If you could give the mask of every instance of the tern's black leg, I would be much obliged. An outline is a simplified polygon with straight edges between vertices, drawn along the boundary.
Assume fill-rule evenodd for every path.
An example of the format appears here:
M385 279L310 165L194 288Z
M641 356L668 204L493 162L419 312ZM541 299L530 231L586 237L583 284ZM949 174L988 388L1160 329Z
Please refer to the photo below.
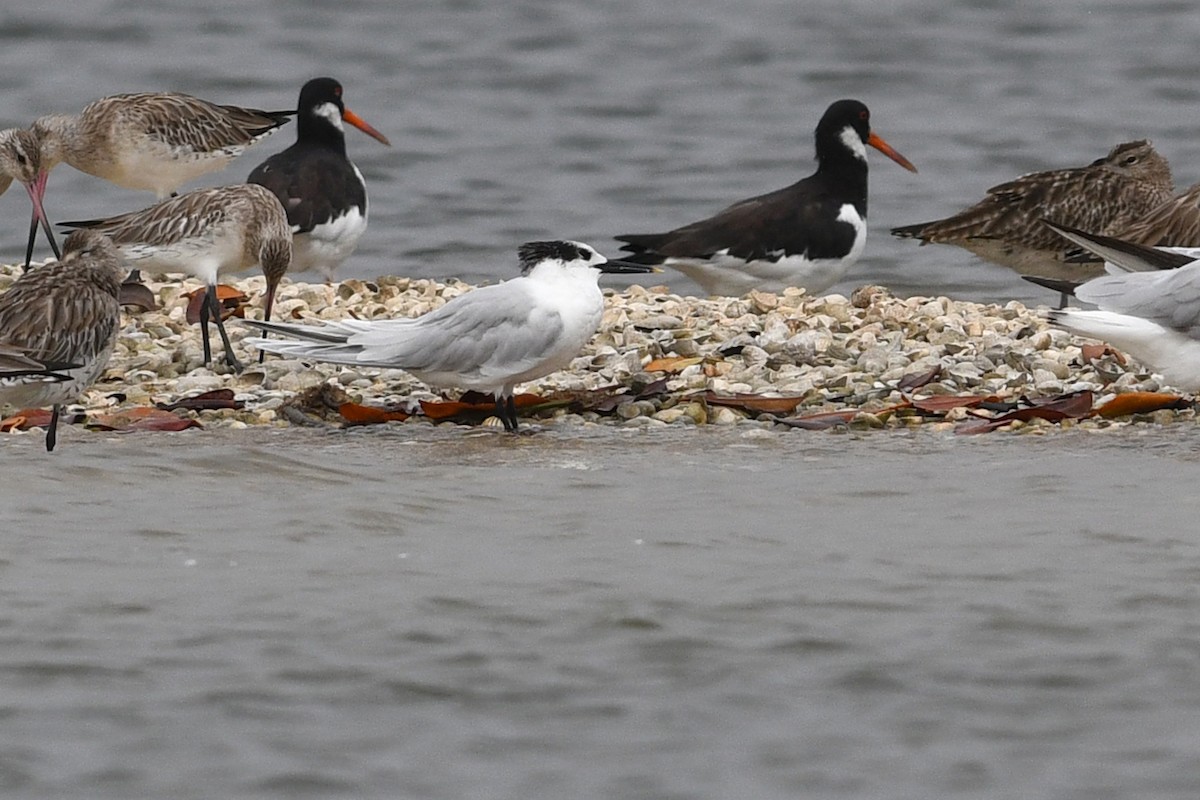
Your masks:
M519 426L514 395L509 394L507 398L506 403L506 410L511 426L510 431L516 434Z
M52 410L52 414L50 422L46 432L45 445L48 452L53 451L56 444L57 427L62 406L59 404L54 404Z
M512 432L514 429L507 414L507 410L505 398L500 392L495 395L495 414L502 422L506 432Z
M1059 310L1066 309L1069 305L1069 294L1066 292L1061 292L1060 295L1060 301Z
M221 338L224 349L226 363L237 373L242 372L244 368L233 352L232 345L224 326L217 294L217 284L211 284L208 289L208 297L211 310ZM206 361L209 356L209 351L206 346ZM205 326L206 343L207 345L207 327Z

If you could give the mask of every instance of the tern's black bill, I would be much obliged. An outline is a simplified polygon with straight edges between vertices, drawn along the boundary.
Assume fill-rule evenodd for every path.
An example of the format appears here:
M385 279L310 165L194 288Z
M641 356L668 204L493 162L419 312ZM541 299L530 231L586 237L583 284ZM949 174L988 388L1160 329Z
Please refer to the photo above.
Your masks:
M630 261L618 260L609 260L597 266L600 271L606 273L623 274L639 274L661 272L662 270L652 265L641 264Z

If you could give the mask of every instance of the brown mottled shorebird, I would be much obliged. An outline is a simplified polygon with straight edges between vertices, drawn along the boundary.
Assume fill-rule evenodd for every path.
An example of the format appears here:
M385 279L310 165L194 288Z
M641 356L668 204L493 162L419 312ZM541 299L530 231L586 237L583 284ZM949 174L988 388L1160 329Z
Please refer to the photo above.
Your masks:
M359 237L366 231L368 206L365 182L361 173L347 156L343 123L348 123L385 145L391 146L388 139L346 107L342 99L343 87L336 79L326 77L309 80L301 89L297 109L297 141L285 150L269 158L253 170L247 180L265 186L274 192L286 209L293 231L293 269L299 271L317 269L330 283L338 266L354 252Z
M1106 235L1129 225L1172 197L1173 187L1169 165L1146 139L1117 145L1106 156L1084 167L1031 173L989 189L986 198L963 211L945 219L892 229L893 236L921 239L921 244L942 243L957 245L985 259L1008 267L1022 274L1077 282L1103 273L1102 265L1065 262L1071 245L1041 221L1045 220Z
M291 261L291 231L283 207L272 192L253 183L196 190L168 199L146 209L104 219L61 223L65 227L90 229L109 235L124 259L135 267L153 272L182 273L197 277L207 285L207 299L199 307L205 363L212 363L207 322L211 314L221 336L226 362L234 371L241 371L222 321L217 294L218 274L236 272L260 265L266 278L265 319L269 320L276 290Z
M160 200L175 192L183 184L206 173L222 169L250 146L287 123L295 111L268 111L214 103L185 94L168 91L111 95L91 102L77 115L47 115L36 120L30 128L40 144L42 173L47 173L60 162L123 187L154 191ZM38 201L44 201L45 179L42 175L38 187Z
M21 276L0 298L0 403L23 408L54 406L46 437L46 448L53 451L61 407L94 382L110 359L119 325L120 312L118 297L124 269L112 240L97 231L75 231L64 240L62 258Z

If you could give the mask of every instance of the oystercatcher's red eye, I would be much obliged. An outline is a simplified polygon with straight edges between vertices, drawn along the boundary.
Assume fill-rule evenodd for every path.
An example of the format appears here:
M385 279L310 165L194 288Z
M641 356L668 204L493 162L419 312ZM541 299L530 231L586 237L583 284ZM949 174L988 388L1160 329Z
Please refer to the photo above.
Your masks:
M869 112L865 110L864 110L860 112L860 119L865 120L869 119Z

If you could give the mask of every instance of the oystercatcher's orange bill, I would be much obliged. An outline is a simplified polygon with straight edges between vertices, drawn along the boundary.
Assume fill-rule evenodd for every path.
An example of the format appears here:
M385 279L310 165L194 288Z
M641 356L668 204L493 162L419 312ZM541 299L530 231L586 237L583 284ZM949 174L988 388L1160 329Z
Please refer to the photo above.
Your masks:
M881 152L906 169L914 173L918 172L917 168L906 158L888 144L884 139L872 131L868 138L867 143Z

